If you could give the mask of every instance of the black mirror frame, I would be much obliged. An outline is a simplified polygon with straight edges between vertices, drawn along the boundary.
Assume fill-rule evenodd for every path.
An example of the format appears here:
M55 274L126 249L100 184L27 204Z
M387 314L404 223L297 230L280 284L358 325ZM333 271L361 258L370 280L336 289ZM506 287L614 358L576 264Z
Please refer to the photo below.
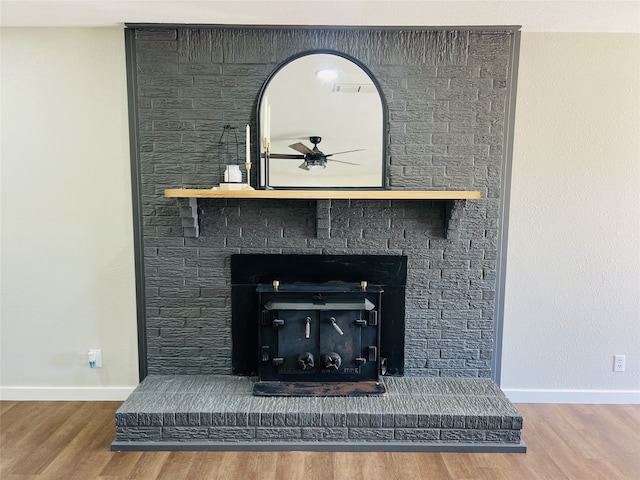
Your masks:
M388 135L388 105L381 86L377 79L368 67L357 59L345 53L339 51L328 49L314 49L300 52L287 58L276 67L267 77L260 90L256 107L256 120L257 130L256 135L257 139L256 144L256 170L257 178L256 185L258 189L299 190L314 190L318 189L327 190L388 190L387 167L388 159L387 155ZM299 58L315 54L327 54L339 56L355 64L365 72L375 86L379 96L382 106L382 152L381 185L377 187L275 187L269 186L268 177L268 166L265 166L265 184L260 186L260 180L262 176L261 145L261 118L260 111L264 94L270 82L282 68Z

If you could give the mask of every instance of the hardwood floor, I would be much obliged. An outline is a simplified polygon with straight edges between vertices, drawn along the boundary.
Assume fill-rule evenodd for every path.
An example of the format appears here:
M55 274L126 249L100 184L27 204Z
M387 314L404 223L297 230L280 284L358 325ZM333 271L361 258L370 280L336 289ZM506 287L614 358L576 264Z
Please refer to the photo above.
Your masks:
M592 479L615 480L640 480L640 405L590 405L522 404L516 405L524 417L523 438L529 449L525 454L390 453L258 452L111 452L109 448L114 436L114 414L120 402L0 402L0 480L52 479L171 479L242 479L279 480L382 479L531 480Z

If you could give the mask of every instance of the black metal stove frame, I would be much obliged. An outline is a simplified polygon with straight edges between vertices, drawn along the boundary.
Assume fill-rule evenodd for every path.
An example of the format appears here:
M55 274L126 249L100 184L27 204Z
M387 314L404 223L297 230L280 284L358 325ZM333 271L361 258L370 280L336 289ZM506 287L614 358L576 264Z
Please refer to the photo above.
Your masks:
M284 292L293 287L307 289L312 285L322 288L353 289L356 296L362 297L361 281L368 281L368 291L363 297L376 306L378 317L379 359L386 359L386 374L397 376L404 374L404 340L405 290L407 270L407 257L387 255L289 255L267 254L237 254L231 256L232 308L232 373L236 375L258 376L263 370L261 346L259 336L262 321L261 296L270 294L269 289L273 289L273 281L278 279L280 293L307 295L315 292ZM344 372L340 382L321 382L328 394L337 389L339 384L348 384L348 373ZM305 382L314 389L318 388L317 382ZM324 328L335 330L331 324L324 323ZM375 383L373 373L367 381ZM374 292L373 287L380 288L381 292ZM330 378L331 374L319 374ZM283 309L272 308L271 312ZM366 384L358 380L353 383Z
M259 327L260 349L259 383L255 384L254 395L372 395L385 393L385 389L379 378L386 362L380 355L380 323L382 288L378 286L369 286L367 281L356 284L333 283L316 285L302 284L281 284L276 280L270 285L259 285L257 289L260 309Z

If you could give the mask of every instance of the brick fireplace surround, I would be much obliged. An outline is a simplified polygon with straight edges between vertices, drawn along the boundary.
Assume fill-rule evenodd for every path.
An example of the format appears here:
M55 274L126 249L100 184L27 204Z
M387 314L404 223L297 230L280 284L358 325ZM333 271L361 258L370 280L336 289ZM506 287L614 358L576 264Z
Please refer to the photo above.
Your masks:
M520 441L521 417L491 380L499 378L499 340L501 247L519 32L513 27L438 29L187 27L132 25L126 30L130 87L133 174L138 260L140 363L143 383L118 412L115 449L147 449L173 442L187 449L190 441L234 444L237 449L268 442L255 431L275 425L260 422L263 406L230 413L227 395L231 391L245 392L247 377L237 377L232 364L230 260L231 254L407 255L404 376L390 379L400 395L425 381L425 396L455 394L453 414L464 420L456 422L441 414L432 426L417 422L427 411L391 413L391 429L376 437L378 414L370 404L345 409L373 430L362 441L386 446L396 438L423 449L451 443L523 446ZM271 72L289 56L316 48L344 52L366 64L381 85L388 108L387 187L391 189L435 190L480 190L481 200L439 201L198 199L196 209L185 199L164 198L166 188L209 188L223 181L219 141L224 125L256 127L256 107L260 89ZM198 391L219 392L226 413L216 422L215 401L189 408L175 399L145 408L139 400L168 391L167 382L186 382ZM296 404L296 434L287 439L281 431L272 437L304 445L304 408ZM319 427L335 428L335 417L312 409ZM166 411L171 402L184 416L184 426L200 430L175 434L180 413ZM318 231L317 215L329 208L331 224L325 232ZM326 432L314 431L312 441L335 440ZM468 397L473 413L458 411ZM406 435L397 431L405 427L420 429ZM237 439L229 431L242 426ZM448 428L458 429L456 434L441 433ZM477 428L484 433L459 434ZM200 223L194 228L194 209Z

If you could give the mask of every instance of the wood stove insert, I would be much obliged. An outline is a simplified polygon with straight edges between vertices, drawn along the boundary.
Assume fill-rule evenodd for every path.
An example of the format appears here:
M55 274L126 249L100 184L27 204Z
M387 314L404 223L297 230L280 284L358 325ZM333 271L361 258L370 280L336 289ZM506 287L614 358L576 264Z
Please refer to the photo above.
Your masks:
M260 376L254 393L258 395L379 395L384 393L383 383L379 381L380 374L398 376L404 373L404 311L407 256L379 255L304 255L238 254L231 257L232 301L232 369L234 374Z
M277 279L270 285L259 285L257 289L260 307L259 329L260 353L259 382L254 385L254 395L379 395L385 393L385 388L378 378L384 371L386 361L380 356L380 329L379 316L383 289L378 286L369 286L365 280L358 284L333 283L316 285L299 284L283 285Z

